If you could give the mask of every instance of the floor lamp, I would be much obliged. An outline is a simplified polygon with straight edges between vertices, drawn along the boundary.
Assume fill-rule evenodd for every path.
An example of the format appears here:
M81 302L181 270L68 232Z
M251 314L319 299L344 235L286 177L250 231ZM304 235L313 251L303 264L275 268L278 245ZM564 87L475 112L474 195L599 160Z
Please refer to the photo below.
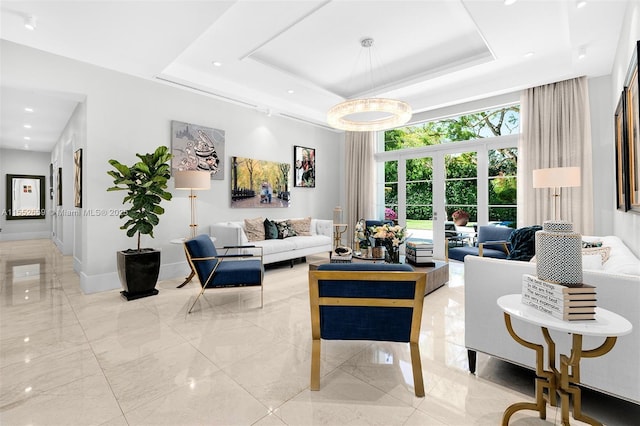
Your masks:
M210 172L193 170L188 170L184 171L176 171L173 175L175 179L175 189L186 190L190 190L190 196L189 194L191 215L190 232L190 237L192 238L196 236L197 232L196 207L196 200L197 196L194 193L195 190L205 190L210 189L211 183L211 177Z
M579 167L559 167L555 168L549 168L533 170L533 188L553 188L552 198L553 202L553 220L561 220L560 202L561 192L561 188L566 187L579 187L581 184L581 172Z

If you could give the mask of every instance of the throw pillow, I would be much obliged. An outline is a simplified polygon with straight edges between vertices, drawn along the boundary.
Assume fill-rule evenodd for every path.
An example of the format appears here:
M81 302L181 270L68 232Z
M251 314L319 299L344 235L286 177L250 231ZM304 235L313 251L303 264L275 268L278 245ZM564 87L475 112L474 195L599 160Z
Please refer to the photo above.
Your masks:
M609 259L611 250L611 247L607 246L601 246L603 247L583 248L582 251L582 256L587 255L598 254L601 256L603 265L608 259Z
M289 222L290 221L279 221L275 222L278 232L278 239L286 239L284 238L292 237L297 235L295 231L292 228Z
M244 219L244 230L249 242L265 240L265 236L264 219L261 217L251 219Z
M509 238L510 248L510 252L507 257L508 260L530 261L535 254L535 233L543 227L536 225L534 226L519 228L512 232Z
M288 222L290 223L291 227L296 233L297 235L302 236L311 236L310 228L311 220L311 216L303 219L290 219Z
M264 221L264 225L265 237L266 240L271 239L277 239L278 237L278 230L274 222L269 220L267 217Z
M583 239L582 244L582 248L587 248L602 247L603 242L599 240L591 241L584 241Z
M602 257L598 254L590 254L588 255L582 255L582 268L588 270L603 270Z

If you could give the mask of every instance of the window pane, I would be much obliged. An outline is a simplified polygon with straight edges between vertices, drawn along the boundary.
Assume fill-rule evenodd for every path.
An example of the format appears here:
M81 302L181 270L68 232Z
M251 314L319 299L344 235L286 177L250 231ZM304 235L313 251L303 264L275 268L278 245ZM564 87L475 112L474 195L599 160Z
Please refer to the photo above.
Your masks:
M506 225L510 226L515 227L517 210L515 206L511 207L489 207L489 222L500 222Z
M513 105L440 120L432 122L428 122L413 126L394 129L385 132L385 151L390 151L476 139L519 133L519 123L520 105Z

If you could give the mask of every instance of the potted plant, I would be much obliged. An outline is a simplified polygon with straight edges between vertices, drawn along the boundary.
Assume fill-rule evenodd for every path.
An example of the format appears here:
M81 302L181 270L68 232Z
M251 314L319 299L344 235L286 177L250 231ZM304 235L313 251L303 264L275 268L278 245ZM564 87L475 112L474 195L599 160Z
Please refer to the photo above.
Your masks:
M124 290L120 293L128 300L159 294L155 287L159 275L160 265L160 251L150 248L141 248L141 235L146 234L152 237L154 228L159 222L159 216L163 214L164 210L160 205L162 200L171 200L172 194L166 191L167 182L170 177L170 167L168 163L171 157L167 147L161 145L152 153L142 154L136 154L140 161L131 166L124 165L117 161L112 159L107 162L116 169L107 172L114 180L114 186L108 188L107 191L117 191L124 190L128 192L123 200L123 204L130 204L130 208L120 214L120 218L127 221L119 228L127 231L127 236L132 237L137 236L137 249L130 249L117 252L117 261L119 277Z
M469 214L465 211L460 209L453 212L452 217L453 220L456 226L463 226L467 225L469 218Z

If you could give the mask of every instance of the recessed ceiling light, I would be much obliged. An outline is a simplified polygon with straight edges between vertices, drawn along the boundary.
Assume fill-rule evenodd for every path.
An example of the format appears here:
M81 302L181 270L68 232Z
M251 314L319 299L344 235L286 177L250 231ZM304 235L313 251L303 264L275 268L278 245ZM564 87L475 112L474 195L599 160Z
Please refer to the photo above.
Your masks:
M582 8L587 5L587 1L583 0L577 2L576 6L578 9Z
M217 67L221 67L222 65L222 63L218 61L214 61L212 62L213 66Z
M28 136L24 136L24 138L22 139L26 140L30 140L32 139Z
M31 129L33 127L29 124L24 124L24 125L23 127L27 129Z
M25 17L24 27L28 30L30 30L32 31L36 29L36 17L31 15L32 16L29 16Z
M535 52L531 51L526 53L523 56L526 58L530 58L534 56L535 54Z
M509 6L515 3L518 0L504 0L504 4L505 6Z
M33 109L29 107L25 107L24 110L27 112L31 112L35 111Z
M292 89L291 89L287 90L288 95L289 94L292 94L296 92Z

